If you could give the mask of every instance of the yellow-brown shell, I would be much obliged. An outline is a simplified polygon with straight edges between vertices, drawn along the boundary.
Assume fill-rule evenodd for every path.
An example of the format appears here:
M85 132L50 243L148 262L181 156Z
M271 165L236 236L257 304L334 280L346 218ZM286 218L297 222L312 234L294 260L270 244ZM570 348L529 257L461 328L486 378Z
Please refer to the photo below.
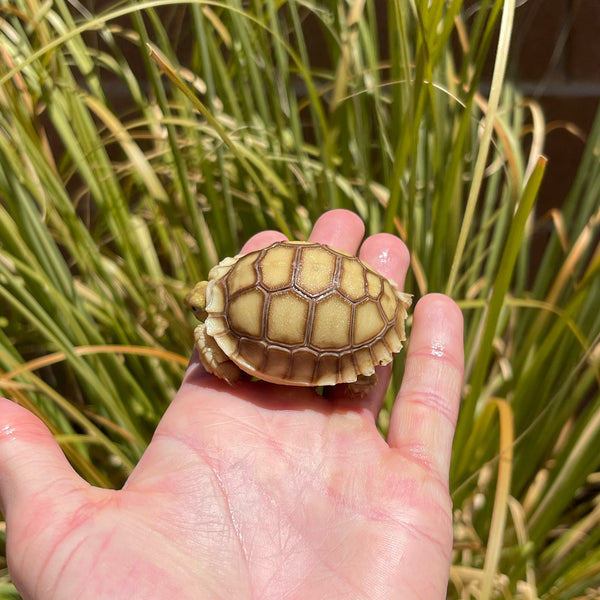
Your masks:
M244 255L225 259L210 271L206 294L206 334L212 337L227 356L244 371L267 381L291 385L316 386L355 382L359 375L373 375L375 366L389 363L402 346L405 336L404 322L411 302L410 296L398 291L395 284L378 273L355 257L321 244L284 241Z

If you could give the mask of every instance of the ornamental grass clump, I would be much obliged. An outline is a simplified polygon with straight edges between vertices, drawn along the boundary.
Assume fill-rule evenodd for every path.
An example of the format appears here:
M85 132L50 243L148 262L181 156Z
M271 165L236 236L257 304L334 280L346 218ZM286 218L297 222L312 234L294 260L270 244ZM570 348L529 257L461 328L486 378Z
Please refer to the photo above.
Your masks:
M365 219L368 234L386 230L403 238L412 252L412 270L405 289L417 297L433 290L448 293L461 305L465 318L466 377L451 474L455 519L455 549L448 598L564 599L597 597L600 586L600 392L600 245L600 115L590 132L578 174L561 209L539 215L535 202L544 171L544 113L505 78L516 1L484 0L468 16L461 0L330 3L315 5L292 2L125 1L95 11L77 3L16 0L0 8L0 392L36 413L49 427L74 466L92 485L120 487L142 454L161 415L178 386L192 346L193 319L183 308L183 297L223 256L233 256L251 234L269 227L303 240L318 216L329 208L349 208ZM382 432L403 372L400 358L380 423ZM18 598L1 558L0 597ZM490 93L484 96L483 76L492 61ZM547 240L538 235L541 226L552 229Z

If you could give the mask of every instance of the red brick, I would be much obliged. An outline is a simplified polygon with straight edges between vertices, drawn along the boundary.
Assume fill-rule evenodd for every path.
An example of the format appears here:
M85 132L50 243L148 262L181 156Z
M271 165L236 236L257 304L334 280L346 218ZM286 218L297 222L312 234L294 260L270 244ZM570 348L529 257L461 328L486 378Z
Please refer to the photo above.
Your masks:
M543 79L547 82L559 82L564 81L566 73L566 60L564 52L555 57L554 52L560 40L569 12L569 0L531 0L521 5L516 11L515 18L512 51L512 55L518 61L518 79L523 80L538 80Z
M573 3L573 24L569 62L569 78L575 80L596 83L600 83L600 2L596 0L581 0Z

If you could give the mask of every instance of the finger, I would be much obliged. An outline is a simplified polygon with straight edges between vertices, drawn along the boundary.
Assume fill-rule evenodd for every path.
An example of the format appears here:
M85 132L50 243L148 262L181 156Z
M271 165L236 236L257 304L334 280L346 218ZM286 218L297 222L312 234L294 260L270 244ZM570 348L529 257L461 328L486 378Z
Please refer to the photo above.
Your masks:
M402 290L410 262L410 256L406 245L396 236L385 233L380 233L367 238L361 247L359 255L361 260L383 275L397 284ZM337 406L343 406L369 410L374 420L380 411L391 376L391 365L376 368L377 378L377 384L359 400L350 398L345 386L336 386L330 396Z
M316 221L308 241L325 244L339 250L354 254L357 250L364 235L364 225L359 216L350 211L343 209L335 209L325 213Z
M363 244L360 250L359 256L361 260L389 279L395 282L400 290L403 290L406 277L410 263L410 257L408 249L402 240L396 236L386 233L380 233L368 237Z
M257 250L265 247L275 242L287 240L286 236L280 232L272 230L267 230L258 233L251 237L243 246L240 252L242 254L246 254L254 250Z
M62 497L66 491L87 486L85 482L76 474L50 432L41 420L24 408L4 398L0 398L0 506L8 522L13 514L21 509L35 512L35 503L41 501L45 498Z
M405 371L401 388L392 411L388 436L389 445L430 469L439 477L440 481L447 482L452 444L458 411L464 367L463 332L462 312L449 297L439 294L431 294L422 298L415 308Z

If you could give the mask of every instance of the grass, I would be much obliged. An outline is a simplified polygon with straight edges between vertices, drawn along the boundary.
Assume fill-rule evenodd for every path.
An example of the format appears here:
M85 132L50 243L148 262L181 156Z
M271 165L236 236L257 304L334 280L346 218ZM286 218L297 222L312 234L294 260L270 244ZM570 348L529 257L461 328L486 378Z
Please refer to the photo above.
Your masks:
M120 486L142 453L162 412L177 388L191 348L192 320L182 307L183 296L220 257L235 254L250 234L272 227L301 240L324 210L341 206L358 212L370 233L387 230L403 237L412 252L412 271L406 288L417 296L440 290L456 298L464 311L467 370L451 475L455 515L455 553L447 597L563 600L596 596L600 585L599 465L600 413L600 263L598 198L600 193L600 115L592 129L574 186L559 212L538 215L535 202L545 168L543 113L505 79L515 2L483 0L468 19L461 0L390 0L385 21L376 3L220 2L120 2L99 13L58 0L46 3L16 0L0 10L0 391L33 411L48 424L75 467L94 485ZM495 57L490 97L479 92L489 56ZM5 568L0 574L0 598L18 598ZM403 370L399 362L381 421L382 430ZM550 237L540 244L539 228L552 225Z

